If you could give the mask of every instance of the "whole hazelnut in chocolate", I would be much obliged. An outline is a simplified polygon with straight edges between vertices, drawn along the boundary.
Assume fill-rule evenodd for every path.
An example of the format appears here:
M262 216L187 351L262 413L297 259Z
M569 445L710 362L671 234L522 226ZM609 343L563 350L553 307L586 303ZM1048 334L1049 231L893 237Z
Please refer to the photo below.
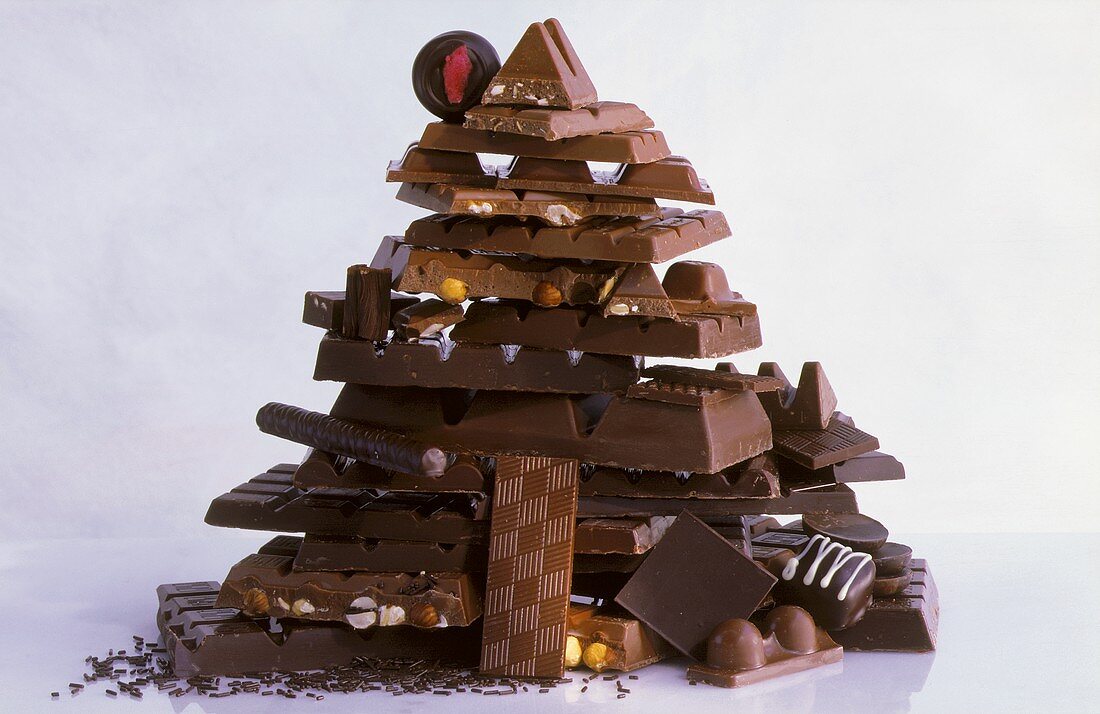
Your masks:
M462 123L466 110L477 104L493 76L500 70L501 64L495 49L485 38L469 31L451 31L437 36L423 46L414 61L412 71L413 88L417 98L428 111L447 122Z
M712 632L707 643L706 665L718 669L738 671L756 669L767 663L761 633L752 623L743 619L732 619L720 623Z
M541 281L534 287L532 298L532 302L541 307L557 307L563 302L563 294L551 281Z
M270 608L269 600L266 594L262 589L256 588L252 588L244 593L243 598L242 610L247 614L252 615L266 615Z
M408 612L408 620L412 625L423 628L429 628L436 627L440 622L440 617L438 612L432 604L428 603L418 603L411 606Z
M800 607L787 605L774 608L767 616L764 622L764 632L768 634L774 634L779 645L788 651L806 654L816 651L817 647L816 625L812 617L807 611Z
M468 293L469 286L465 282L455 278L448 277L441 281L438 291L438 297L449 304L455 305L461 303L466 300Z

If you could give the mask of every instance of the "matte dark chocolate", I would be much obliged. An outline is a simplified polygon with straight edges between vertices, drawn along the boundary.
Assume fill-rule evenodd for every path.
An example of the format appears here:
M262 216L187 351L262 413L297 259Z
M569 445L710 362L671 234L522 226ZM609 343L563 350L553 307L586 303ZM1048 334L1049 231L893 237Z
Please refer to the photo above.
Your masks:
M659 131L645 131L572 137L555 141L547 141L541 138L471 129L441 122L427 124L418 144L422 148L471 153L477 153L613 163L646 163L666 158L671 155L663 134Z
M921 559L912 559L912 582L902 593L893 597L876 598L859 622L848 628L830 633L836 641L846 649L858 651L912 651L919 652L935 650L939 619L939 602L937 588L925 561Z
M391 312L389 301L392 276L390 269L378 269L365 265L356 265L347 268L347 279L343 318L343 334L348 337L372 340L381 340L386 338L390 326Z
M854 513L839 514L835 513L807 513L802 517L803 527L807 534L819 534L845 546L864 553L873 553L884 545L889 535L887 529L879 522L865 515Z
M597 100L596 90L558 20L552 18L531 24L496 75L491 79L481 98L482 104L521 105L575 109L589 105Z
M632 103L608 101L598 101L573 110L538 107L491 105L477 105L466 111L464 124L467 128L539 137L551 141L578 136L643 130L652 128L654 124L645 112Z
M428 111L446 121L461 122L465 111L478 103L490 80L501 68L499 57L491 44L484 38L472 32L457 30L441 34L428 41L417 54L412 66L412 82L415 96Z

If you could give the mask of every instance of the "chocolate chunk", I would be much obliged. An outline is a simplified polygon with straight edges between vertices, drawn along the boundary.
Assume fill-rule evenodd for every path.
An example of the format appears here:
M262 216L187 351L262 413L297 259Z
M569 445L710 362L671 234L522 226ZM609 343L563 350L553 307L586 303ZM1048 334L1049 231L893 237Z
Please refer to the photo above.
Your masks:
M873 553L884 545L889 535L887 529L879 522L865 515L854 513L837 514L808 513L803 516L803 526L807 534L819 534L845 546L864 553Z
M316 534L445 543L485 542L488 530L487 507L475 500L473 510L469 498L464 495L392 493L381 494L370 490L338 489L298 489L291 484L295 465L284 463L213 500L204 521L215 526Z
M688 669L688 678L717 686L729 688L739 687L837 662L843 658L843 649L821 628L817 626L808 612L795 606L782 606L770 611L763 624L763 633L747 620L735 619L721 623L708 638L706 664L693 664Z
M499 253L526 253L536 257L644 263L662 262L730 236L729 225L720 211L698 210L685 213L675 208L660 208L653 215L641 217L595 217L575 226L557 227L522 221L512 217L481 218L438 214L414 221L405 232L405 244L450 249L478 249Z
M930 651L936 648L939 613L938 593L933 579L924 560L914 559L910 562L913 573L911 585L898 595L891 597L876 598L860 621L848 628L830 633L838 643L846 649L860 651Z
M577 609L574 605L571 609L571 620L568 630L568 635L577 639L582 653L582 663L597 672L608 671L630 672L675 655L675 650L653 630L637 619L619 616L593 609L580 618L573 615Z
M837 404L837 398L819 362L808 362L803 365L797 390L793 388L777 364L767 362L760 365L758 374L780 380L784 386L779 390L761 398L774 428L780 430L820 430L827 429Z
M343 333L345 337L375 340L385 339L389 330L391 314L389 302L392 277L389 269L377 269L364 265L356 265L347 268L347 280L346 295L343 314Z
M439 449L382 429L374 429L288 405L271 402L257 412L256 422L261 431L325 451L374 464L383 467L426 476L437 476L442 474L446 466L446 455Z
M876 571L879 577L887 577L899 574L908 568L912 555L912 551L910 547L902 544L887 542L871 553L876 567Z
M407 658L450 661L460 665L477 662L481 634L480 626L424 629L416 628L376 628L364 633L338 623L306 621L287 619L280 622L278 631L273 631L269 617L252 618L233 608L216 608L213 603L221 586L216 582L206 582L200 595L194 588L195 583L159 586L158 591L159 606L157 624L164 641L165 654L176 677L239 675L245 672L302 671L349 664L359 657L392 659Z
M413 89L417 98L428 111L446 121L461 122L465 111L478 103L490 80L501 68L499 57L491 44L484 38L472 32L458 30L444 33L428 41L419 52L413 63L412 74Z
M294 472L293 484L301 489L319 485L336 486L340 483L340 475L346 467L349 461L346 457L317 449L310 449L306 456Z
M843 415L836 411L825 430L773 430L774 447L776 452L806 468L815 470L850 459L875 450L879 447L878 439L846 423Z
M639 216L652 215L658 208L652 199L622 196L605 196L517 189L481 188L431 183L403 183L397 194L398 200L429 210L450 214L485 216L509 215L534 217L554 226L570 226L596 215Z
M592 102L583 108L570 110L534 107L492 105L488 106L482 105L472 107L466 111L464 127L474 129L534 136L550 141L579 136L642 130L652 128L655 124L636 104L608 101Z
M675 518L671 516L656 516L645 518L593 518L582 520L578 523L575 538L575 553L604 554L614 553L631 554L641 554L647 552L658 542Z
M604 317L635 315L675 319L677 314L660 283L652 266L641 262L627 268L605 301L602 313Z
M688 316L675 320L629 316L602 317L598 312L586 307L560 307L546 311L520 302L483 300L469 306L465 321L454 328L451 335L457 341L503 344L520 344L525 346L613 354L699 358L718 357L757 348L761 343L758 317L706 316Z
M484 674L524 677L561 677L564 672L566 622L569 605L577 493L578 465L575 460L529 457L500 456L497 463L485 605L484 629L480 670Z
M461 305L451 305L437 299L429 299L403 309L395 313L393 321L396 336L401 339L414 340L428 337L456 324L464 319L464 313Z
M632 357L583 353L571 354L561 351L468 343L455 343L443 339L412 343L393 342L380 344L342 339L330 333L322 338L313 379L383 386L407 386L540 392L589 393L622 391L638 380L640 362Z
M663 287L677 313L681 315L716 315L749 316L756 315L756 306L742 298L741 294L730 290L724 271L721 267L716 264L696 261L680 261L669 267L662 282Z
M448 123L436 122L427 125L417 145L421 148L461 152L614 163L646 163L666 158L671 155L663 134L655 130L573 137L554 141L547 141L540 138L470 129Z
M330 536L306 535L294 557L293 567L295 571L357 571L373 573L463 572L478 573L484 572L488 559L488 550L485 545L459 544L443 544L393 540L345 538Z
M797 555L775 563L776 568L782 566L774 593L776 600L782 603L797 605L806 609L820 625L830 630L842 629L858 622L871 602L875 568L870 555L854 551L821 535L814 535Z
M310 291L305 294L303 314L303 323L323 328L323 329L341 331L343 327L343 315L346 293L342 291Z
M710 370L674 365L653 365L642 371L641 376L653 379L668 384L676 384L736 391L752 391L758 393L773 391L781 387L781 382L773 378L737 373L729 363L719 363L714 370Z
M530 26L498 72L490 81L481 98L482 104L522 105L576 109L597 101L596 90L558 20L551 18L542 23L536 22Z
M671 643L677 650L696 659L704 658L707 638L716 625L728 619L749 617L772 588L775 578L701 521L688 513L681 513L643 563L615 598L617 602Z
M487 455L551 453L601 465L648 470L714 473L764 452L769 447L770 427L755 395L747 391L702 407L680 405L608 394L578 395L496 391L431 390L412 387L389 388L347 384L331 411L339 419L368 423L455 451ZM667 448L672 433L679 448Z
M461 573L435 573L431 574L299 571L293 569L294 557L258 554L247 557L231 568L221 588L216 606L240 609L249 615L306 620L339 621L358 629L420 623L410 621L411 611L417 606L430 606L439 617L431 627L464 626L471 624L481 615L481 596L473 578Z

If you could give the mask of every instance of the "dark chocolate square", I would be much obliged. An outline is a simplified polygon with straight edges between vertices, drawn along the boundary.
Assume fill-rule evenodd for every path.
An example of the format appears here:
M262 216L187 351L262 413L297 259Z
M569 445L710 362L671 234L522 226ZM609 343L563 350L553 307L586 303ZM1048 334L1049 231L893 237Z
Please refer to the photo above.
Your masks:
M677 518L641 565L615 598L616 602L671 643L677 650L698 660L705 659L706 642L712 630L721 622L736 618L748 618L770 591L776 579L718 533L685 510Z

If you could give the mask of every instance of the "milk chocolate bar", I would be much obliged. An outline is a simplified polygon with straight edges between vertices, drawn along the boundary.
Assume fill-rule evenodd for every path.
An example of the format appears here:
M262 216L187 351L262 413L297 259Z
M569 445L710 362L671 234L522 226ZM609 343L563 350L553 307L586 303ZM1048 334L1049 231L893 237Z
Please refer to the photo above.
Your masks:
M483 472L482 459L467 455L458 455L441 476L427 477L385 469L363 462L341 463L330 469L309 468L314 457L310 455L294 474L294 485L299 488L369 489L396 492L451 493L465 493L479 496L488 491L490 486Z
M630 265L611 290L605 302L601 313L604 317L634 315L675 319L678 315L660 283L652 266L644 263Z
M626 266L613 263L574 263L533 260L526 261L514 256L461 253L399 246L398 252L408 251L404 269L396 280L396 287L404 292L441 294L441 285L448 279L465 282L467 298L497 297L527 300L546 307L556 307L559 303L588 304L598 302L606 296L606 292L621 276Z
M294 570L294 557L258 553L248 556L231 568L220 590L216 606L240 609L248 615L307 620L338 621L359 629L407 624L424 628L470 625L481 615L481 594L474 580L464 573L434 573L430 574L311 571Z
M549 142L572 137L643 130L653 128L654 124L648 115L632 103L609 101L597 101L578 109L552 109L544 107L532 107L493 105L478 105L467 110L464 123L465 128L539 137Z
M657 543L674 520L674 516L654 516L639 518L588 518L578 522L575 538L575 552L579 554L641 554L647 552Z
M671 155L663 134L659 130L572 137L555 141L547 141L541 138L471 129L453 124L435 122L427 125L418 143L421 148L470 153L481 153L539 158L616 163L647 163L666 158Z
M524 677L561 677L564 672L567 615L569 606L577 496L578 463L574 460L533 457L502 456L498 459L493 503L491 540L485 599L485 618L480 671L487 674Z
M496 188L575 193L596 196L605 195L644 198L661 198L714 205L715 199L709 185L699 177L690 162L682 156L672 156L646 164L625 164L615 171L591 171L585 162L517 156L510 166L497 169Z
M576 606L572 606L568 635L577 639L582 653L582 662L589 668L597 672L608 671L630 672L675 655L675 650L654 631L639 620L596 610L577 616Z
M160 585L157 590L159 603L157 622L174 675L178 677L237 675L249 672L302 671L349 664L358 657L440 659L462 665L476 662L480 645L480 627L423 629L417 628L375 628L361 632L338 623L286 619L275 625L268 617L252 618L233 608L219 608L214 605L221 584L210 582Z
M306 535L294 557L293 566L294 571L354 571L376 573L460 572L481 573L485 571L488 559L488 551L485 545L460 544L443 544L393 540L346 538L331 536Z
M496 75L490 80L482 96L482 104L525 105L574 109L586 106L597 100L596 90L558 20L551 18L542 23L536 22L529 27Z
M392 182L434 184L452 184L478 188L496 188L499 166L484 166L477 154L438 150L423 148L415 143L409 145L401 159L389 162L385 181Z
M666 261L729 236L730 230L723 213L713 210L698 210L685 213L680 209L666 207L644 217L596 217L573 226L557 227L522 221L512 217L479 218L438 214L414 221L405 232L405 244L456 250L474 248L497 253L519 253L548 258L646 263L657 263Z
M736 391L752 391L759 394L774 391L782 387L782 382L776 378L739 373L728 363L723 363L727 366L723 369L721 363L713 370L702 369L676 365L653 365L645 368L640 376L668 384L694 386Z
M300 490L291 484L296 465L281 464L213 500L205 518L206 523L216 526L288 532L448 543L484 542L488 534L487 507L484 502L461 495L393 493L380 494L370 490L336 489Z
M562 226L574 225L586 218L598 215L618 215L643 216L652 214L656 209L656 203L651 199L623 196L602 196L571 193L514 189L464 187L451 184L403 183L397 194L398 200L436 212L482 216L506 215L536 217L551 225Z
M577 395L526 392L435 390L412 387L385 388L348 383L331 410L340 419L367 423L457 451L487 455L552 453L601 465L648 470L714 473L764 452L770 445L770 427L755 394L746 391L702 407L681 405L607 394ZM669 434L674 434L679 449L667 449Z
M636 517L646 515L673 515L685 509L697 517L706 518L727 515L782 514L815 512L824 513L856 513L858 509L854 493L845 485L841 484L812 491L793 493L775 498L721 499L629 498L606 496L587 496L580 499L577 511L584 517Z
M877 451L871 451L816 470L807 469L784 457L778 457L779 471L783 484L793 489L798 487L836 483L852 483L903 479L905 475L903 465L893 456Z
M661 284L673 307L679 315L713 315L747 316L756 314L756 306L752 303L744 300L742 295L730 289L723 269L717 264L698 261L680 261L670 266L663 279Z
M709 499L774 498L780 496L777 477L767 464L762 463L763 457L757 457L746 462L714 474L676 474L661 472L627 471L620 469L596 468L587 476L582 473L579 492L582 497L595 496L607 496L627 498L686 499Z
M846 649L861 651L930 651L936 648L939 614L938 590L925 561L921 559L912 559L910 566L912 573L910 585L901 593L894 597L875 598L860 621L850 627L830 633L837 642Z
M523 302L482 300L469 306L465 321L454 328L450 336L457 341L500 344L518 344L533 347L613 354L694 358L720 357L756 348L762 343L757 316L684 316L677 320L628 316L603 317L588 307L560 307L546 311Z
M846 422L843 415L836 411L830 420L826 429L820 430L801 429L797 430L783 430L777 429L773 431L774 448L776 453L808 469L815 470L847 460L875 450L879 447L878 439Z
M797 389L793 387L776 363L767 362L760 365L758 374L781 380L782 388L761 398L774 428L780 430L826 430L837 405L837 398L819 362L806 362L803 367Z
M395 312L393 322L396 337L400 339L413 340L429 337L465 319L461 305L452 305L436 299L429 299Z

